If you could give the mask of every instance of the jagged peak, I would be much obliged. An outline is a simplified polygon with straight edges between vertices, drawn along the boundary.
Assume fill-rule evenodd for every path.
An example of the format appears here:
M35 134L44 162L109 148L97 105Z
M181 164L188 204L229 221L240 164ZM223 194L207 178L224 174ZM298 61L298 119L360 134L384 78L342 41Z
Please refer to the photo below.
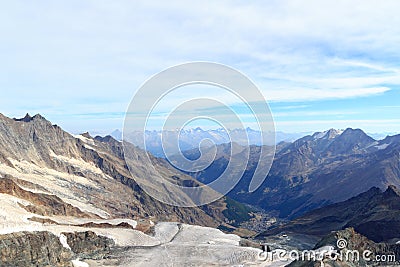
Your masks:
M312 135L313 138L316 139L323 139L321 138L328 139L332 139L342 134L344 130L336 129L331 128L331 129L321 132L317 132Z
M90 132L87 132L80 134L82 136L89 139L93 139L93 137L88 133Z
M367 194L365 193L370 194L375 194L373 195L377 194L381 194L382 192L382 191L379 187L375 186L372 187L367 191L363 193L362 193L359 195L363 194Z
M340 136L342 138L347 138L345 139L352 138L358 138L360 141L361 139L367 142L377 141L371 137L362 130L358 128L356 129L350 128L345 129L343 132Z
M28 122L32 121L33 117L31 117L29 113L25 113L27 114L22 118L19 119L15 118L14 119L15 121L19 121Z
M42 120L47 121L44 117L39 114L34 115L32 118L29 113L25 113L27 114L22 118L14 118L14 121L23 122L30 122L36 120Z
M359 200L361 198L368 198L374 197L383 193L381 189L380 188L376 186L372 186L371 188L364 192L352 197L347 201L354 200Z
M394 195L399 196L400 198L400 190L394 185L389 185L386 191L385 190L385 194Z
M35 120L35 119L40 120L46 120L44 117L39 114L37 114L33 116L32 119Z
M388 144L395 142L400 142L400 134L396 134L398 135L386 136L386 138L380 141L383 143L390 143Z
M358 133L356 134L361 134L367 136L368 136L364 131L358 128L354 129L352 128L348 128L343 131L343 135L348 135Z

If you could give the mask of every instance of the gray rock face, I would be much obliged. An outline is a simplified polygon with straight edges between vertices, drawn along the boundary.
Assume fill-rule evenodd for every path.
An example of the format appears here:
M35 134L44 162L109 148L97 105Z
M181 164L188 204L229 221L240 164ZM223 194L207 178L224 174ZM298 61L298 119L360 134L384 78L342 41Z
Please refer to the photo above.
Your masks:
M86 232L63 233L67 238L67 242L71 249L75 254L77 256L81 259L102 259L109 255L112 247L116 244L112 239L102 236L97 236L94 232L88 231Z
M31 266L40 267L45 266L68 267L72 267L71 260L73 255L71 251L63 247L60 242L58 237L51 233L47 232L20 232L4 235L0 235L0 265L6 267L11 267L15 266L22 267Z
M65 248L61 243L59 237L49 232L18 232L5 235L0 235L0 266L19 266L23 267L30 266L35 266L39 267L43 266L72 267L71 260L76 258L85 259L104 259L108 255L115 244L113 240L103 236L99 236L89 230L84 232L61 233L67 237L67 242L71 249Z

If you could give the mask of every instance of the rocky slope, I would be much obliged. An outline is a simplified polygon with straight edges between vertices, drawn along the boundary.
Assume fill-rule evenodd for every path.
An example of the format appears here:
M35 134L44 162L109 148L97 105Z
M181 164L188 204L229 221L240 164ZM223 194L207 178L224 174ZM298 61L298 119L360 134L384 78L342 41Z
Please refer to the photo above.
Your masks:
M264 162L258 162L260 149L256 146L250 146L250 160L239 184L227 195L240 202L256 205L268 211L278 212L279 216L285 218L295 218L313 209L342 201L366 191L374 186L384 190L389 185L400 186L400 168L398 163L400 159L400 135L386 138L377 142L359 129L348 129L341 131L332 129L327 131L306 136L292 143L279 143L270 172L259 190L252 193L248 193L248 187L258 163L263 167ZM229 161L230 151L225 151L227 145L219 145L217 156L211 165L203 171L189 174L206 183L218 177L225 169ZM190 150L183 153L189 158L196 158L199 150ZM233 155L233 160L243 160L242 153Z
M72 252L62 246L58 237L51 233L47 232L20 232L16 233L12 233L5 235L0 235L0 251L1 253L0 266L16 266L20 267L31 266L47 266L68 267L72 266L71 259L72 261Z
M76 136L71 135L51 123L39 115L32 117L28 115L21 119L10 119L0 114L0 175L13 178L14 184L10 184L10 180L3 180L0 184L4 193L13 195L34 202L41 202L42 211L37 212L41 215L46 215L46 205L51 207L52 212L57 212L54 208L56 202L63 205L67 216L72 212L76 213L80 211L103 217L153 217L160 220L174 220L211 226L217 226L226 219L222 212L227 207L223 199L211 205L200 208L179 208L163 204L148 196L135 182L124 161L122 143L110 137L101 137L93 138L87 134ZM197 184L196 180L177 171L161 160L153 158L153 162L162 178L177 183L188 183ZM144 165L139 159L146 156L144 151L132 146L130 148L138 159L135 163L134 175L145 177L148 173L149 167Z

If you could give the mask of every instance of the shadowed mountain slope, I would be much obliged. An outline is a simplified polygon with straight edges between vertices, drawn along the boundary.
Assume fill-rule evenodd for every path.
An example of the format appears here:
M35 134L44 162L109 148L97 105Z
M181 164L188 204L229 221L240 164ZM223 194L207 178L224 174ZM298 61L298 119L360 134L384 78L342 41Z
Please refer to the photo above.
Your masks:
M388 137L379 141L374 140L359 129L349 129L342 131L332 129L306 136L292 143L279 143L271 169L262 185L256 192L249 193L248 188L257 164L266 165L266 162L258 162L260 147L256 146L243 147L242 152L233 154L232 160L245 160L245 150L250 149L250 158L246 169L238 185L227 195L240 202L258 206L268 211L278 212L279 216L285 218L295 218L311 210L334 203L340 202L366 191L374 186L384 190L389 185L400 186L400 135ZM217 145L217 154L212 164L202 171L190 174L201 182L208 183L223 173L227 166L230 158L229 144ZM197 148L183 153L188 159L196 159L199 154ZM209 154L214 153L211 148Z
M343 202L334 204L309 212L285 225L264 232L259 236L264 236L273 235L281 233L300 233L321 236L328 234L332 231L346 229L344 228L352 227L359 233L376 242L389 241L393 239L400 238L400 192L395 186L390 186L383 192L379 189L374 187L364 193Z

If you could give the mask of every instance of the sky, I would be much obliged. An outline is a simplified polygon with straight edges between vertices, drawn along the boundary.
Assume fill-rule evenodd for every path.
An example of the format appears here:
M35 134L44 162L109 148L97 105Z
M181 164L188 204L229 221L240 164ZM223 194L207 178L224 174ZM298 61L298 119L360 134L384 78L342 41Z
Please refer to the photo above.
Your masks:
M400 2L396 0L376 1L329 1L186 1L91 1L81 0L59 1L16 1L2 1L0 12L0 112L9 117L22 117L27 113L34 114L39 113L68 131L75 133L87 131L105 133L122 128L126 110L137 89L150 77L171 66L192 61L209 61L224 64L238 70L249 77L259 88L270 106L277 130L288 132L322 131L331 128L359 128L372 133L400 133ZM246 115L240 106L240 99L230 98L229 103L236 112ZM192 88L174 99L193 98ZM209 90L208 96L226 99L223 95ZM168 109L169 100L159 107L160 114Z

